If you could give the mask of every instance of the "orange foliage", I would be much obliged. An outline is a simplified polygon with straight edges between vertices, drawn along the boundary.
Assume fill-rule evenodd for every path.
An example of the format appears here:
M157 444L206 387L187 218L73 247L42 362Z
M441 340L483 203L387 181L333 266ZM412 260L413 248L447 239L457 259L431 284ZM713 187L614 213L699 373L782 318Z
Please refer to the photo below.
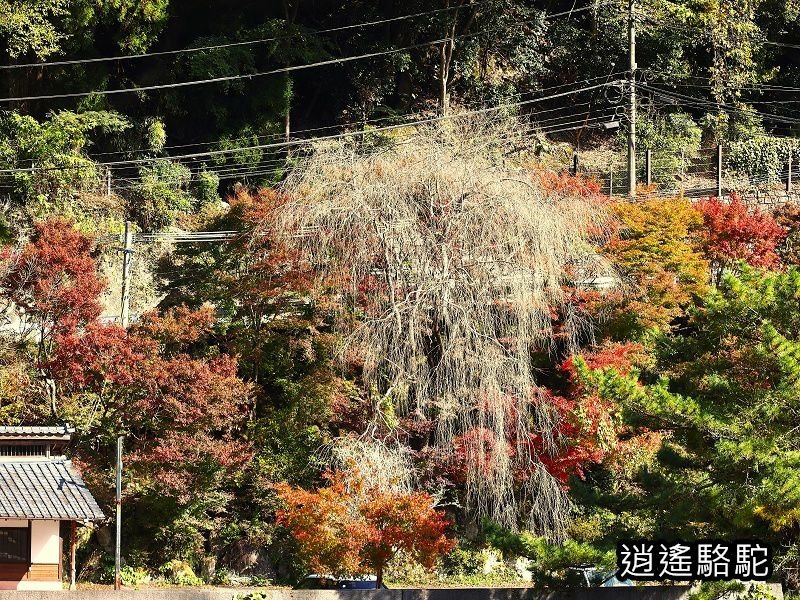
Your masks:
M620 453L633 452L642 440L638 439L623 440L629 435L621 424L614 404L594 394L586 393L577 377L572 357L562 364L561 368L568 376L569 386L566 397L557 395L544 388L540 388L536 402L553 408L556 412L559 423L553 434L554 448L547 446L541 437L534 434L525 442L532 457L539 460L548 472L566 486L572 474L584 479L586 467L616 458ZM634 343L606 343L592 352L585 353L583 357L589 367L594 369L612 367L623 373L627 373L646 356L644 347ZM517 474L521 480L530 475L528 471ZM514 448L513 440L508 448Z
M698 249L703 218L701 213L684 198L650 199L640 202L618 201L611 207L618 219L619 231L602 250L614 264L633 289L623 299L619 293L598 300L598 304L605 304L615 322L636 321L620 325L621 329L664 327L675 317L680 315L693 296L705 294L709 277L709 265ZM621 335L626 336L630 331L623 331Z
M442 514L433 508L434 499L427 493L406 493L365 488L363 481L359 476L347 478L345 473L327 474L328 486L312 492L285 484L276 484L275 489L286 507L277 513L278 522L291 531L311 569L320 574L353 575L376 574L380 584L387 565L396 554L401 551L428 568L432 568L437 557L450 550L455 543L444 535L449 523Z
M217 472L239 470L251 457L250 448L235 434L248 415L251 387L238 378L236 358L222 354L210 358L193 354L192 344L209 335L214 317L210 307L192 311L182 306L163 315L148 314L126 331L117 325L100 323L102 282L98 276L91 239L74 229L68 220L53 218L37 224L33 239L18 251L4 250L2 255L3 271L0 281L0 296L21 308L36 327L42 329L43 341L36 366L45 378L54 380L62 402L80 405L88 396L94 408L86 412L89 420L88 426L130 431L135 442L130 449L130 462L147 468L152 474L151 481L167 494L185 495L196 484L195 478Z
M310 284L311 266L302 257L299 251L290 249L275 236L278 225L277 220L284 206L290 200L287 196L270 188L262 188L254 195L244 188L238 188L234 196L228 198L233 213L239 216L250 233L238 242L239 255L247 259L248 277L234 279L239 287L235 290L251 301L268 301L273 303L291 295L308 293L312 290ZM220 273L224 278L232 274Z
M361 557L361 550L364 543L363 528L352 507L352 497L341 474L329 475L329 486L310 491L284 483L275 484L275 489L286 508L277 512L277 522L290 530L311 569L318 574L351 575L365 574L368 570Z
M593 177L588 177L581 174L573 175L563 172L557 172L549 170L538 169L533 172L533 179L544 191L569 198L580 197L589 198L599 200L606 198L602 192L601 187L601 183Z
M571 399L551 394L548 390L543 390L546 399L558 412L559 424L554 433L555 451L546 448L540 436L534 435L529 442L534 453L549 472L566 487L570 476L576 475L582 479L586 476L584 471L589 465L602 462L606 455L609 441L604 438L604 432L609 430L610 421L608 404L595 397L588 396L576 399Z

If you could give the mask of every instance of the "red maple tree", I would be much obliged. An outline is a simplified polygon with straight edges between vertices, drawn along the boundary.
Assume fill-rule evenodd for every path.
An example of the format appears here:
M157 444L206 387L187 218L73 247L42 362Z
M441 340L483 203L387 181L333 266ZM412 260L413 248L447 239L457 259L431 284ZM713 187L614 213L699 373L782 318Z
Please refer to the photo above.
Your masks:
M33 234L29 243L18 249L4 248L0 256L3 267L0 282L0 297L10 302L21 311L31 327L39 331L44 344L55 333L65 333L92 322L100 316L102 309L99 297L105 286L98 274L96 262L92 256L94 245L92 238L78 231L69 220L59 217L52 217L46 220L35 223Z
M367 488L358 475L337 472L327 475L328 485L315 491L310 491L280 483L274 487L286 507L277 513L278 522L289 530L298 543L300 550L312 570L320 574L347 575L362 575L374 573L380 587L388 563L400 552L411 557L427 568L432 568L437 557L449 551L455 542L444 535L450 522L434 507L433 497L426 493L407 493Z
M98 274L92 239L78 231L71 222L59 217L36 223L31 241L17 249L4 249L0 258L0 298L21 312L38 342L36 364L49 393L53 414L58 404L83 421L82 428L90 435L110 431L131 433L128 461L153 474L150 480L165 493L185 496L200 477L241 469L251 455L250 448L237 433L249 415L251 388L237 376L237 359L223 353L207 354L204 339L210 336L215 315L208 306L193 311L181 306L162 315L155 313L145 315L129 329L101 322L103 281Z
M112 324L90 323L83 331L57 335L53 355L41 366L57 381L62 392L80 398L90 393L96 399L106 421L113 422L116 428L130 432L134 442L127 461L151 473L151 481L164 492L184 499L199 478L210 472L240 470L251 458L250 447L235 435L248 415L250 387L237 377L236 359L225 354L209 357L193 357L189 347L208 333L213 314L207 307L193 312L181 306L162 315L148 313L128 330ZM99 421L87 423L88 427L103 426Z
M548 441L534 432L521 441L517 436L514 425L519 409L509 396L505 420L508 424L505 439L498 439L493 430L485 427L475 427L454 440L455 453L448 466L449 475L457 482L463 482L467 471L467 461L471 461L475 470L489 475L494 470L493 461L522 454L526 456L527 467L515 471L515 479L520 483L532 475L535 469L542 466L565 487L573 475L584 478L587 467L628 453L634 447L651 439L640 435L648 432L630 432L625 430L617 416L616 406L585 389L578 378L573 359L569 358L559 368L567 376L568 384L564 395L556 394L543 386L531 394L529 402L541 411L552 411L557 423ZM581 355L589 369L602 369L612 367L625 375L646 356L645 348L641 344L607 342Z
M728 203L713 196L699 201L696 206L703 214L705 228L704 233L703 249L712 266L712 279L717 282L724 271L738 261L744 261L756 267L772 268L778 266L780 262L777 247L786 235L786 230L777 223L773 216L756 208L751 211L735 192Z

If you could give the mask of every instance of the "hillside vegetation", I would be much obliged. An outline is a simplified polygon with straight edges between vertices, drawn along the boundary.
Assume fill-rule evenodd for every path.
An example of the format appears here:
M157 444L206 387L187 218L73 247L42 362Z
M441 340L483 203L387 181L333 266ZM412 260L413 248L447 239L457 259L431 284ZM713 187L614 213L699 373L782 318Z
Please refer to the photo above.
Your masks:
M776 578L797 589L800 565L800 209L793 203L757 207L753 198L784 193L790 164L799 165L800 3L787 0L636 1L639 181L646 182L645 151L651 154L650 184L626 198L628 2L604 0L585 5L517 0L196 2L181 0L0 0L0 304L0 421L5 424L71 422L78 431L69 453L105 509L112 514L116 436L125 437L123 553L125 583L258 584L295 581L311 569L339 574L375 573L391 582L482 584L525 581L540 587L574 584L577 564L612 570L618 539L764 539L775 551ZM83 530L78 568L82 580L108 583L113 575L113 539L107 526ZM120 321L125 222L132 233L129 326ZM717 175L724 177L724 198L715 198Z

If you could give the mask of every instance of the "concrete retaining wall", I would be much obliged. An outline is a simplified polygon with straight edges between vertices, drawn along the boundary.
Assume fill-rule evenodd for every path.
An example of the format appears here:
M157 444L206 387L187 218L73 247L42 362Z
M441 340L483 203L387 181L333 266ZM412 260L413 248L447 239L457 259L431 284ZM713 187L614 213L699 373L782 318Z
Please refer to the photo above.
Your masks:
M689 594L689 586L647 586L643 587L587 588L553 592L543 592L525 588L414 589L368 591L346 590L338 591L260 590L268 600L684 600ZM119 592L100 590L65 592L42 592L22 591L0 592L0 600L226 600L234 600L249 590L235 589L166 589L162 590L128 590ZM771 589L776 598L783 600L780 584L771 584Z

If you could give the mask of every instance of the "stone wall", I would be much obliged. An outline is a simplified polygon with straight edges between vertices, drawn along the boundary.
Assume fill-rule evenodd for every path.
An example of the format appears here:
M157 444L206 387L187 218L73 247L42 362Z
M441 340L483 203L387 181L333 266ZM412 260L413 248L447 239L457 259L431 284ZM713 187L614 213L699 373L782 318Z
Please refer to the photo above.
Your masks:
M795 203L800 203L800 189L794 189L790 192L783 190L757 190L738 193L742 200L751 205L767 205L767 206L784 204L792 202Z

